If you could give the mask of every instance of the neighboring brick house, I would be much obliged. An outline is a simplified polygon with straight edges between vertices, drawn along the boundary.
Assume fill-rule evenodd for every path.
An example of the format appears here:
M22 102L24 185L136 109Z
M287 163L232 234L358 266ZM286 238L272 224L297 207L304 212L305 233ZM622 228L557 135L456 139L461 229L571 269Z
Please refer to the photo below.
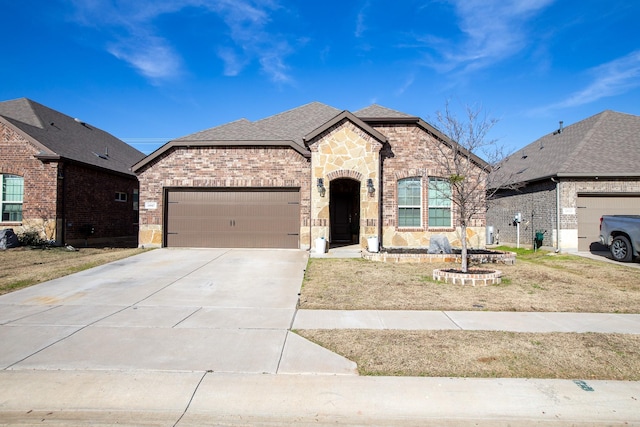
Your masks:
M335 245L357 243L366 248L368 238L375 237L385 247L428 247L432 234L445 234L454 247L461 245L456 207L442 197L442 189L448 185L447 174L437 160L444 150L450 152L455 144L420 118L375 105L353 113L315 102L254 122L243 119L171 141L132 167L140 179L140 244L151 246L238 247L276 247L309 249L320 236ZM470 223L467 235L470 246L479 247L485 244L484 212ZM487 164L473 155L481 170Z
M139 184L130 166L144 157L142 153L111 135L91 125L65 115L26 98L0 102L0 178L2 184L0 228L13 228L15 232L39 231L42 237L60 244L76 244L124 239L136 239L138 218L137 205Z
M515 244L518 239L514 218L517 213L521 213L520 232L520 244L532 247L537 232L543 233L542 246L551 246L563 251L584 251L605 249L599 245L599 218L605 214L640 214L640 117L608 110L566 127L561 127L512 154L489 180L506 186L489 199L487 214L487 226L499 235L500 243ZM507 180L492 178L499 174Z

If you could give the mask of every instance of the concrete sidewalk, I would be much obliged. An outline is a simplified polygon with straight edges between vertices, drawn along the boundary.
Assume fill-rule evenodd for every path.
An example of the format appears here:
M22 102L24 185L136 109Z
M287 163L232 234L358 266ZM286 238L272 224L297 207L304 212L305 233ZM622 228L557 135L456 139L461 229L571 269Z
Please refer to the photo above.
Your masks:
M480 330L526 332L570 332L583 333L587 332L640 334L640 314L567 313L537 312L432 311L362 310L358 311L340 310L298 310L293 325L293 329L387 329L410 330Z
M284 375L226 374L207 372L93 371L0 371L0 425L60 425L189 426L213 425L272 426L280 425L405 426L431 425L446 426L567 426L640 425L640 382L513 379L490 379Z

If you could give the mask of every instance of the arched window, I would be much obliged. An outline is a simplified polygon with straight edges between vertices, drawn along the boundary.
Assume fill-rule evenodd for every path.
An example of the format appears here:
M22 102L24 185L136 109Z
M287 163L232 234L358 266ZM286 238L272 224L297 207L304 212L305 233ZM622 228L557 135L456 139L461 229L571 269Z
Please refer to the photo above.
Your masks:
M0 202L1 221L6 222L18 222L22 221L22 210L24 186L24 178L19 176L6 174L0 174L0 179L2 187L2 192Z
M439 178L429 178L428 199L428 223L429 227L451 227L452 222L451 201L451 186L449 181Z
M398 182L398 227L421 227L421 208L422 204L421 197L421 177L413 177L411 178L400 179Z

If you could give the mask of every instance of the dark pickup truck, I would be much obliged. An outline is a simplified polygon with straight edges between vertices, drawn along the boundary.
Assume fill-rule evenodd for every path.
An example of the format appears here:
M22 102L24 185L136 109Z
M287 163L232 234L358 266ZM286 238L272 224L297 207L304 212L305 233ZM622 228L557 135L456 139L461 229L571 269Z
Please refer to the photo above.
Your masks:
M600 220L600 242L604 245L608 247L613 258L618 261L625 262L629 262L639 255L640 247L640 215L603 215Z

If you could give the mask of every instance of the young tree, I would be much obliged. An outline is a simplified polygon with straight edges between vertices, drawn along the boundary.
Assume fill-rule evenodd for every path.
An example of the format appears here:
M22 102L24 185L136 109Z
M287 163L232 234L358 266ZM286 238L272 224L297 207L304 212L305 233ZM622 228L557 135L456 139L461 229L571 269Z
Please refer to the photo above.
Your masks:
M456 208L456 216L461 230L462 256L461 272L468 273L468 267L467 228L473 224L474 218L486 212L486 203L489 174L504 157L495 139L488 139L488 133L499 120L487 117L481 107L465 105L465 119L459 119L451 110L447 100L444 111L436 112L436 118L439 129L445 136L445 144L436 144L440 152L438 159L441 174L450 185L443 189L434 188L435 191L440 191L442 197L447 197ZM486 158L485 162L478 154Z

